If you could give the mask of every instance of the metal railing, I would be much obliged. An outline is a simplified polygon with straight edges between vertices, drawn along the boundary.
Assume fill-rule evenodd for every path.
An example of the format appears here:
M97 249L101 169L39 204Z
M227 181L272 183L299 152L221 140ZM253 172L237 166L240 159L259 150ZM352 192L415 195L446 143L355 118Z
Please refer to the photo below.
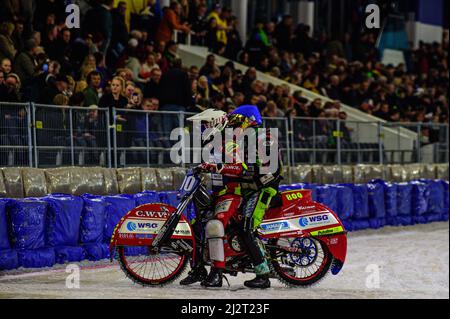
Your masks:
M192 123L185 120L193 113L181 112L145 111L130 109L109 109L44 105L29 103L0 103L0 167L13 166L46 167L71 166L88 166L117 167L139 166L154 167L179 165L183 167L184 163L173 164L170 155L172 148L178 141L169 139L172 129L180 127L187 131L192 131ZM278 128L278 145L285 165L314 164L395 164L422 163L446 163L449 158L449 124L425 123L393 123L350 121L328 118L274 117L264 119L264 126L268 128ZM192 154L196 144L191 138L182 145L185 156L191 163L195 162ZM416 132L418 137L414 143L407 143L400 136L405 129ZM398 131L398 138L385 140L383 131L387 129Z

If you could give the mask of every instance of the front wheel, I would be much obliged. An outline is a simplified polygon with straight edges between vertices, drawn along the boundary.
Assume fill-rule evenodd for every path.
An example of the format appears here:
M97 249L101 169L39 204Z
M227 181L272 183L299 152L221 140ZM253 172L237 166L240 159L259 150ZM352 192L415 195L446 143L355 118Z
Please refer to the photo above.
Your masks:
M156 253L153 252L150 247L132 246L122 246L118 248L119 262L120 266L127 276L135 282L145 286L153 286L164 285L172 282L178 278L183 272L187 264L188 259L186 255L180 254L174 251L165 245Z
M290 237L274 239L269 244L281 247L278 249L272 249L270 252L271 260L274 271L279 280L289 286L309 286L315 283L324 277L327 273L330 267L332 261L332 257L328 249L324 243L314 238L307 238Z

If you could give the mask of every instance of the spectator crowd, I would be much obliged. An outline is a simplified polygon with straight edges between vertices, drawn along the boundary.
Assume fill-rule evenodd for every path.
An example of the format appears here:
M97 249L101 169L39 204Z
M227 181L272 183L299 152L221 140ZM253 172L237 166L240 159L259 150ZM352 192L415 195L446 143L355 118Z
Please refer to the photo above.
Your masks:
M116 119L126 130L134 132L130 138L123 136L119 141L122 146L144 146L146 138L146 122L131 110L152 110L197 112L212 107L228 112L245 103L257 104L264 117L311 117L346 119L341 102L383 119L395 122L419 122L448 123L448 36L440 43L421 43L418 49L406 53L406 63L395 66L382 64L375 45L376 37L375 33L347 34L340 38L321 32L311 38L309 25L295 25L292 16L286 15L279 21L257 21L245 44L237 30L238 21L229 9L217 4L210 8L204 0L189 0L172 1L169 7L159 8L159 1L120 1L116 6L113 0L76 0L81 9L81 29L68 29L65 24L66 17L64 1L45 0L29 1L35 8L24 5L24 1L0 0L0 102L26 102L86 108L86 112L76 115L79 145L97 145L101 139L93 133L101 126L97 108L109 108L109 125ZM178 44L172 40L176 31L180 42L190 34L192 44L207 46L213 52L248 66L245 72L236 69L232 61L219 67L213 54L208 55L202 68L184 65L178 54ZM334 102L325 102L320 99L309 101L303 97L301 91L291 92L289 86L262 82L257 77L257 70L266 73L330 98ZM54 131L67 129L67 112L62 108L51 115L48 111L40 114ZM164 133L179 125L176 116L166 116L160 119L155 116L150 121ZM0 106L0 124L11 118L11 108ZM325 138L335 129L324 121L317 129ZM309 129L300 127L296 136L300 140L308 138ZM344 138L349 139L350 130L344 126ZM113 115L113 107L124 110Z

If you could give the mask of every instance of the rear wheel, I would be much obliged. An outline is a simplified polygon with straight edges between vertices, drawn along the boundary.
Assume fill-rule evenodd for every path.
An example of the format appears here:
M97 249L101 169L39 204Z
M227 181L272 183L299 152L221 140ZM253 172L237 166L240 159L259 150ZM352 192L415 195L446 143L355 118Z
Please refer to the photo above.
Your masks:
M288 238L280 238L272 240L270 245L280 246L280 249L272 249L270 252L273 267L278 279L284 283L291 286L309 286L315 283L324 277L327 273L330 267L332 261L332 257L324 243L319 240L312 238L302 238L290 237Z
M130 278L135 282L145 286L155 286L169 284L178 278L184 272L188 260L187 256L175 252L169 247L163 246L158 253L152 252L149 247L135 247L122 246L118 248L119 262L122 269L127 275Z

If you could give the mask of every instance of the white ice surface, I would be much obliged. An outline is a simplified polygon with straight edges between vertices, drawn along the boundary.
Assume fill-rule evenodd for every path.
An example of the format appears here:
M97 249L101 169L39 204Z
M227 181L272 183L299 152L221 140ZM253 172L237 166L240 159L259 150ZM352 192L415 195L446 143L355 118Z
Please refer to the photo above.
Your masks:
M176 282L162 288L149 288L134 284L124 275L117 264L104 261L96 263L81 262L80 289L67 289L65 265L60 265L51 269L37 270L27 270L23 269L0 273L0 298L174 298L230 298L234 299L247 298L294 298L298 299L317 298L449 298L449 222L439 222L430 224L405 227L388 227L378 230L371 230L349 233L347 260L341 273L336 276L329 274L318 284L309 288L287 288L273 278L271 289L260 291L246 289L242 284L245 279L252 278L251 274L228 277L232 287L225 285L222 289L205 290L198 284L188 287L182 287ZM374 271L379 266L379 288L373 287Z

